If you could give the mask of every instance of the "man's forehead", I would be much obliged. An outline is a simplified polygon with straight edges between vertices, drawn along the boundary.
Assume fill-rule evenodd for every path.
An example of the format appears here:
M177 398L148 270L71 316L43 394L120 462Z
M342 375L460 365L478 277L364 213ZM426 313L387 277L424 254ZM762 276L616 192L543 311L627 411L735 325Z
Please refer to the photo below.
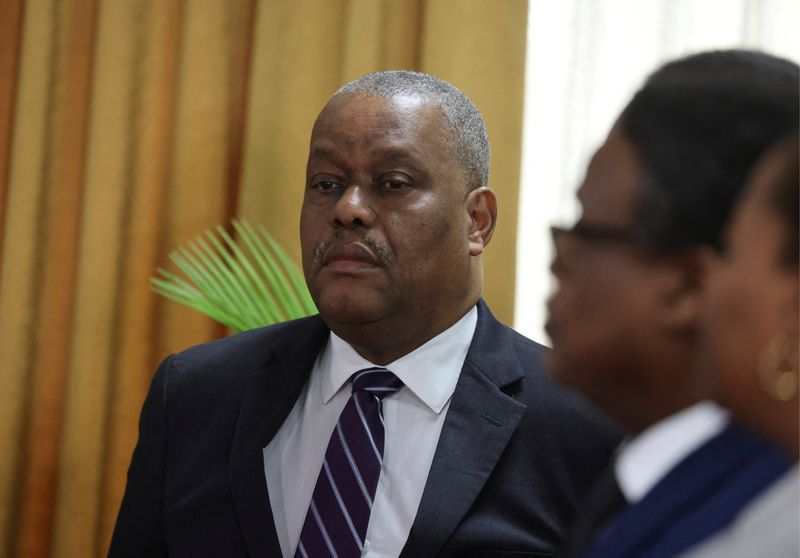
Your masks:
M310 140L309 159L334 158L344 150L356 148L367 150L373 155L396 160L407 159L418 154L421 145L444 141L441 111L438 106L418 97L380 97L357 93L346 93L334 97L323 110L313 128Z
M382 96L374 95L364 92L338 94L330 99L318 116L313 129L315 131L331 122L335 122L343 120L367 120L371 118L380 118L386 125L406 122L413 122L418 123L425 122L440 115L440 110L437 103L428 97L417 94L400 94L393 96Z
M387 160L394 160L401 161L413 158L413 143L406 146L400 146L394 145L386 146L379 144L374 144L370 146L369 152L372 156ZM313 159L335 159L340 155L338 148L340 144L328 141L319 141L313 143L310 150L309 157Z

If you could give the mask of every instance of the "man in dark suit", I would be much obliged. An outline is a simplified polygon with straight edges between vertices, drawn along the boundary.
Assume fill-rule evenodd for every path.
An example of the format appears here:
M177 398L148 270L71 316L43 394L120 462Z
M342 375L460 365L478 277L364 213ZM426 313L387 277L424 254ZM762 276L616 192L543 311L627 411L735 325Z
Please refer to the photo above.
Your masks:
M409 72L384 72L363 77L337 91L319 115L312 132L300 229L305 278L321 315L240 334L168 357L157 372L142 413L140 433L111 547L111 556L408 556L543 556L553 552L597 472L603 468L618 438L615 430L591 413L582 402L553 386L541 370L544 349L496 321L480 298L482 282L481 255L495 228L496 201L488 185L489 143L480 113L460 91L435 77ZM384 382L362 386L365 377Z
M798 66L760 52L722 51L697 54L668 64L653 73L632 99L593 158L577 195L584 213L570 230L553 228L556 256L552 269L560 285L550 302L549 332L552 338L551 371L557 379L580 390L632 433L571 534L566 556L603 557L675 556L729 523L746 502L771 483L789 465L778 452L729 421L725 411L704 400L705 368L699 349L699 319L704 297L703 256L709 249L720 248L721 228L753 162L773 142L798 124Z

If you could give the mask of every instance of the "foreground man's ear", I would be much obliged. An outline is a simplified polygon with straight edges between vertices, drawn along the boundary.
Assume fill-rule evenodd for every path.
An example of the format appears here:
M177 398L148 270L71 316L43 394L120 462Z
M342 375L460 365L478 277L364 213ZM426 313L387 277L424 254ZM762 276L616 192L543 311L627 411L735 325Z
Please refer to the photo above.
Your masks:
M471 256L479 256L491 239L496 224L497 214L497 204L494 192L487 187L480 187L468 193L465 203L466 209L470 218L468 234L469 244L469 252Z

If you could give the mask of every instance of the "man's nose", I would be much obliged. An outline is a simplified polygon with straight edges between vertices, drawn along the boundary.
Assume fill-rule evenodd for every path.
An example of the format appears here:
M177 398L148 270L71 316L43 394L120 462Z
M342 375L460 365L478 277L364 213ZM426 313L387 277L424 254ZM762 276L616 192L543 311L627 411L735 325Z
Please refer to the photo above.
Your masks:
M333 213L334 226L339 226L347 228L354 228L360 226L371 226L374 219L374 214L371 204L368 190L361 186L356 184L346 186L341 196L336 202Z

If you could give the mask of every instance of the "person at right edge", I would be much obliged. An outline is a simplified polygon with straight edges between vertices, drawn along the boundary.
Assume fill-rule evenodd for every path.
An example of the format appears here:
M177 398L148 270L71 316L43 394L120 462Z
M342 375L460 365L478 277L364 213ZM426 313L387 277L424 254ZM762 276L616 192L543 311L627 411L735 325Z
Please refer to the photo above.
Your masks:
M561 383L578 389L629 432L605 476L601 477L568 537L563 556L593 558L676 556L730 524L743 506L785 473L791 463L780 451L730 420L726 412L707 400L706 371L699 365L701 308L706 296L703 256L720 242L721 231L751 167L768 146L798 125L800 67L791 62L757 51L729 50L699 53L668 63L651 74L623 111L589 165L578 195L583 214L571 229L552 228L556 252L552 267L559 287L550 300L547 329L554 345L549 360L551 374Z
M687 554L685 558L795 558L800 555L800 469L798 465L800 434L799 360L800 282L798 234L800 226L800 142L796 132L770 149L756 167L723 239L722 249L709 260L708 295L703 329L710 362L713 395L736 419L758 431L784 451L795 464L792 468L744 508L731 526Z

